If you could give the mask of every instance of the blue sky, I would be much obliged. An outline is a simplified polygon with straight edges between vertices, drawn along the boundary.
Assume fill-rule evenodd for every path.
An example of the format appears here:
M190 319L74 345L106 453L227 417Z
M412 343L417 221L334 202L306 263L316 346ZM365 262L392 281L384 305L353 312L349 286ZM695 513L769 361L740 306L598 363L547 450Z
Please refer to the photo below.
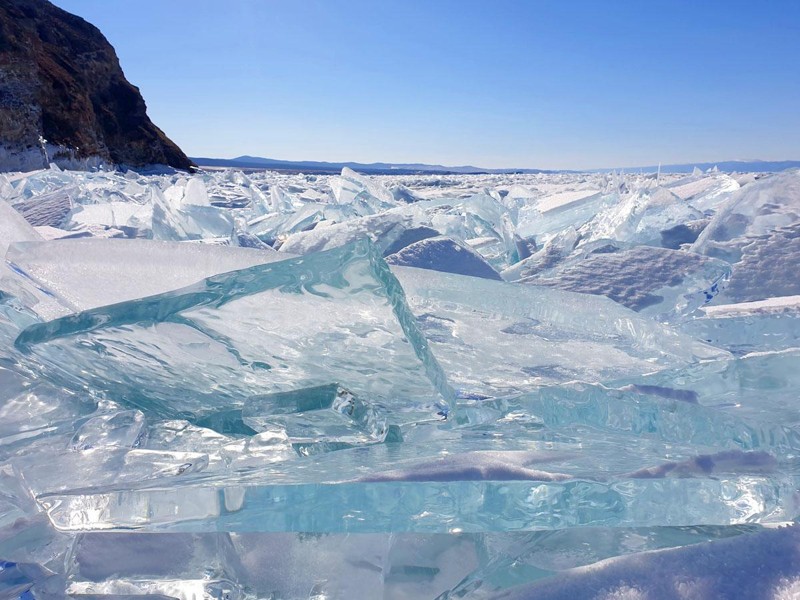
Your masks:
M592 168L741 159L800 159L800 1L610 1L332 0L54 0L57 5L97 25L115 47L128 80L141 88L152 119L191 156L232 157L245 154L295 160L415 162L492 167Z

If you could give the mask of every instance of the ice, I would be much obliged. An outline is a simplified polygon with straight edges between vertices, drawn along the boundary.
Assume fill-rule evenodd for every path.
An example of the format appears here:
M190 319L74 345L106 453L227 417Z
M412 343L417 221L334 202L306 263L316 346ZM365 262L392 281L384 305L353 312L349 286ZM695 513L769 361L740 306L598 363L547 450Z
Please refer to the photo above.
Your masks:
M684 331L695 337L724 348L737 355L800 347L800 296L789 296L736 304L706 306L703 316L687 322L682 327Z
M552 208L544 204L541 210L533 210L527 214L520 214L518 228L519 234L526 237L532 236L536 238L537 243L542 244L560 231L570 226L579 227L592 219L598 213L604 209L619 203L619 198L616 194L605 195L597 193L563 203L558 203Z
M83 424L74 435L70 443L71 450L88 450L99 447L117 447L133 448L139 446L145 433L145 418L143 412L136 410L128 410L99 415L92 417Z
M703 214L686 203L665 188L652 188L639 193L631 194L618 204L602 211L580 229L585 242L601 239L612 239L617 241L647 245L661 245L662 232L687 222L702 219Z
M709 176L695 175L684 180L673 182L667 186L670 191L681 199L686 200L695 208L705 213L716 211L729 197L741 187L738 181L730 175L717 173Z
M555 268L573 252L580 238L578 231L573 227L568 227L547 241L542 248L501 272L502 278L507 281L517 281L543 273Z
M483 451L467 453L413 465L409 469L392 470L364 478L370 482L425 482L448 481L504 481L508 480L561 481L569 479L568 475L529 468L531 463L536 464L538 456L534 453L518 452L491 452Z
M415 242L388 256L386 260L391 265L414 267L496 280L501 280L500 276L478 253L448 237L436 236Z
M370 214L391 208L396 202L393 194L381 184L355 172L351 169L344 167L340 177L331 180L331 186L335 200L338 204L351 205L358 214Z
M292 254L302 255L334 248L368 237L382 250L392 245L411 225L411 220L400 214L384 214L377 216L369 216L350 220L343 223L336 223L325 226L319 225L308 231L300 231L289 236L280 247L280 251Z
M15 342L43 364L52 379L77 389L87 385L133 407L162 416L199 418L218 410L241 406L246 398L259 393L285 391L338 382L361 397L403 413L403 420L439 413L447 404L448 388L404 301L402 290L373 246L365 241L330 251L214 276L181 290L90 310L26 329Z
M48 194L39 195L34 198L15 202L13 206L30 224L35 226L48 225L58 227L62 226L69 218L70 212L74 206L74 199L79 193L79 187L71 186L62 189L58 189Z
M127 202L109 202L101 204L80 205L71 211L66 220L66 228L75 231L84 230L92 226L100 226L104 228L127 231L130 237L144 236L151 232L154 207Z
M0 201L0 251L4 254L10 244L17 241L27 241L40 240L41 237L23 216L6 203Z
M757 181L743 188L728 200L720 209L692 247L695 252L722 259L733 264L733 273L727 288L717 299L718 303L750 302L773 296L790 296L800 293L800 282L794 272L800 250L800 171L792 170Z
M668 462L660 465L639 470L628 475L632 478L688 477L713 474L718 475L729 473L746 473L765 474L775 472L777 468L778 463L774 456L766 452L760 451L751 451L730 450L711 454L701 455L692 459L680 462Z
M3 261L0 265L0 304L6 296L14 296L25 306L33 309L40 315L46 318L66 314L69 309L60 303L46 290L41 289L23 275L17 272ZM33 241L42 239L33 227L18 213L5 202L0 201L0 255L4 256L11 244L21 241Z
M470 391L493 395L522 390L548 383L579 379L591 381L612 379L643 370L650 371L670 365L723 356L725 353L670 331L607 299L540 287L517 285L405 267L393 267L406 292L409 304L451 384Z
M630 381L638 385L669 387L676 393L691 393L701 405L712 407L719 413L745 417L755 423L779 423L795 429L800 422L800 411L792 401L800 390L800 377L796 374L800 363L800 350L796 349L753 353L738 358L702 363L684 368L641 376ZM618 385L630 382L626 380L614 383Z
M296 391L254 396L247 400L242 410L242 421L257 432L277 428L286 432L289 440L301 454L307 455L320 447L347 447L360 444L383 442L387 433L386 418L369 402L361 399L335 383Z
M797 171L774 175L591 173L365 176L347 170L336 176L228 170L197 173L74 172L51 169L0 176L0 247L3 257L0 305L0 596L35 598L81 597L376 598L589 597L757 594L796 596L795 529L767 530L799 519L800 337L793 257L797 225ZM738 559L757 548L749 564Z

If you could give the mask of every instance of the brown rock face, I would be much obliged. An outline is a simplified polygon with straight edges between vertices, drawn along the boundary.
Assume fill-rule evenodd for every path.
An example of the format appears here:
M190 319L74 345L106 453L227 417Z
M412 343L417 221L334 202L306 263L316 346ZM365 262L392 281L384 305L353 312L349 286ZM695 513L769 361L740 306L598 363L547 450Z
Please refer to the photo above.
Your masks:
M44 0L0 0L0 144L3 156L24 155L44 160L40 135L48 142L49 159L78 159L95 157L118 165L141 166L153 164L163 164L186 170L194 164L147 116L145 103L137 88L126 80L113 48L96 27Z

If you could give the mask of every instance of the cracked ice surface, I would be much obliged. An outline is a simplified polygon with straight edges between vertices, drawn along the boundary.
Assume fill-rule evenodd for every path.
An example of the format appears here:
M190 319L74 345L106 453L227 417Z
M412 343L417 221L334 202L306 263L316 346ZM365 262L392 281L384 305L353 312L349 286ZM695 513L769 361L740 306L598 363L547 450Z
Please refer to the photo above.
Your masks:
M346 168L339 176L226 171L150 174L48 170L0 175L0 508L0 597L354 598L525 598L596 597L667 598L673 592L714 596L794 597L800 577L796 526L800 480L800 369L797 260L800 223L800 171L763 176L698 172L688 177L609 174L363 176Z

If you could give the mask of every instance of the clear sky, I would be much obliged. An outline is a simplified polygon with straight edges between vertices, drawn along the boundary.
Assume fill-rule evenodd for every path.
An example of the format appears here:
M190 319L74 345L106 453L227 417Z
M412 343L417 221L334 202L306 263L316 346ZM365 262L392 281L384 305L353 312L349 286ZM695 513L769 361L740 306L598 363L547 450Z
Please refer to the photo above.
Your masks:
M800 0L702 0L664 2L653 0L224 0L54 0L57 5L97 25L115 47L127 78L141 89L153 121L191 156L233 157L245 154L291 160L414 162L491 167L590 168L744 159L800 159Z

